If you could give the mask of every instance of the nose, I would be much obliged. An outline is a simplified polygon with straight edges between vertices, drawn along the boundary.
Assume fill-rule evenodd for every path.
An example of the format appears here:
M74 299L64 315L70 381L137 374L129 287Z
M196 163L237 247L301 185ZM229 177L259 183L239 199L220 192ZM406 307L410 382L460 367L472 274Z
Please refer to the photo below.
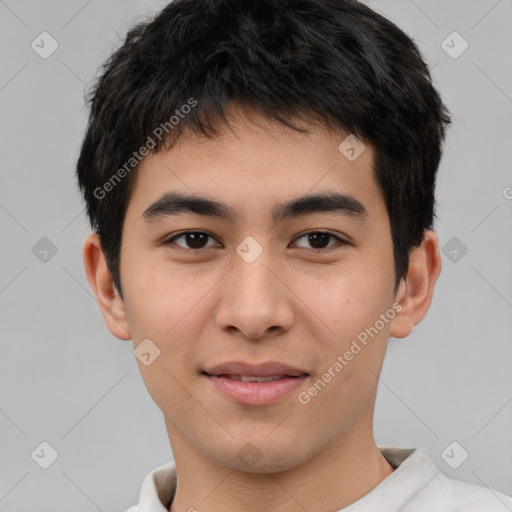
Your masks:
M216 323L220 329L254 340L276 336L290 329L294 319L294 312L292 306L293 294L290 289L283 272L279 272L277 263L268 256L268 251L264 251L253 263L248 263L235 252L233 256L233 268L227 275L220 290L220 303L216 313Z

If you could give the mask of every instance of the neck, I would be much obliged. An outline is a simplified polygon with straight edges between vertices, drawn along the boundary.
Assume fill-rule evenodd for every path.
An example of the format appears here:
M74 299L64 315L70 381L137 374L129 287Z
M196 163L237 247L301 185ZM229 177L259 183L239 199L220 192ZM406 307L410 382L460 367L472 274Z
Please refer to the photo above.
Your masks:
M355 439L345 436L320 454L286 471L263 473L254 473L228 468L202 456L185 444L179 443L173 448L178 478L177 488L169 512L180 512L198 510L202 512L224 512L228 510L243 510L247 512L266 511L295 512L299 510L314 510L318 512L324 512L343 509L366 495L393 472L393 468L379 451L371 433L365 438Z

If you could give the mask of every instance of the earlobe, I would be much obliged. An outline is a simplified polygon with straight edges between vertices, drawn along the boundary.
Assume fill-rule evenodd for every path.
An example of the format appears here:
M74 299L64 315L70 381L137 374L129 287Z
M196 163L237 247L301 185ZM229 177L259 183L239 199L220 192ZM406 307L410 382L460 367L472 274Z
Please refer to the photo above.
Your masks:
M396 302L400 303L402 308L391 322L390 336L397 338L407 337L411 332L414 326L422 320L430 307L436 282L441 270L441 258L439 248L439 242L436 233L430 230L426 230L421 245L411 251L409 259L409 266L407 275L401 283L396 296Z
M107 267L99 236L96 234L91 234L86 237L83 246L83 258L87 279L97 301L106 324L111 333L118 338L122 340L127 340L132 339L126 318L124 304L117 291L110 272Z

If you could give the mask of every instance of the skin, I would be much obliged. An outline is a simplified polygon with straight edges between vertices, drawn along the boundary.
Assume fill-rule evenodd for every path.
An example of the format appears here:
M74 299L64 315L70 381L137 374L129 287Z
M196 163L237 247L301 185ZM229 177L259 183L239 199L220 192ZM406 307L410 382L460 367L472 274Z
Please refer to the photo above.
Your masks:
M231 130L226 128L213 140L192 136L182 137L170 151L149 155L141 162L123 226L120 269L124 300L120 298L107 268L97 234L86 237L83 253L87 277L111 334L123 340L133 339L134 348L148 338L160 349L160 355L148 367L136 359L145 385L164 417L179 476L176 494L169 511L277 510L284 512L301 510L336 511L363 497L394 471L378 449L373 436L373 414L378 381L389 337L405 338L428 311L441 265L438 237L427 230L422 245L411 252L409 269L395 296L393 252L389 219L383 197L373 175L374 150L370 144L353 163L337 149L347 135L317 126L306 136L250 111L230 107ZM240 406L219 393L200 372L209 366L232 360L253 362L280 361L311 373L298 390L269 406ZM366 222L330 213L316 213L273 223L270 216L272 206L309 192L347 192L363 203L368 212ZM142 220L141 213L165 191L192 193L227 203L238 213L234 222L188 213L165 217L149 225ZM305 405L296 396L318 380L363 330L373 324L397 302L402 308L332 380ZM252 263L245 262L235 250L248 235L256 239L264 252ZM198 249L186 237L174 238L175 246L165 241L186 229L211 234ZM254 466L247 467L236 454L249 441L262 457ZM303 234L319 231L329 231L349 243L328 238L313 246Z

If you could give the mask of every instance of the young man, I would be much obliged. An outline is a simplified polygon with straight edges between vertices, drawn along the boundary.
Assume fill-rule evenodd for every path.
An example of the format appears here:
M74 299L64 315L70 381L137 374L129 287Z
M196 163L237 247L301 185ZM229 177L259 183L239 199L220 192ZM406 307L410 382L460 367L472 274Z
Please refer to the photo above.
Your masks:
M512 509L512 499L496 491L448 479L437 470L426 450L376 445L373 434L373 414L378 381L389 337L405 338L427 313L441 266L438 239L433 229L435 180L450 115L432 84L429 71L413 41L396 26L361 3L349 0L175 0L151 21L137 25L107 63L91 95L91 115L76 171L94 233L87 237L83 252L87 277L109 329L117 338L133 341L138 364L149 393L163 414L175 461L152 470L143 483L139 504L129 512L310 511L424 511L505 512Z

